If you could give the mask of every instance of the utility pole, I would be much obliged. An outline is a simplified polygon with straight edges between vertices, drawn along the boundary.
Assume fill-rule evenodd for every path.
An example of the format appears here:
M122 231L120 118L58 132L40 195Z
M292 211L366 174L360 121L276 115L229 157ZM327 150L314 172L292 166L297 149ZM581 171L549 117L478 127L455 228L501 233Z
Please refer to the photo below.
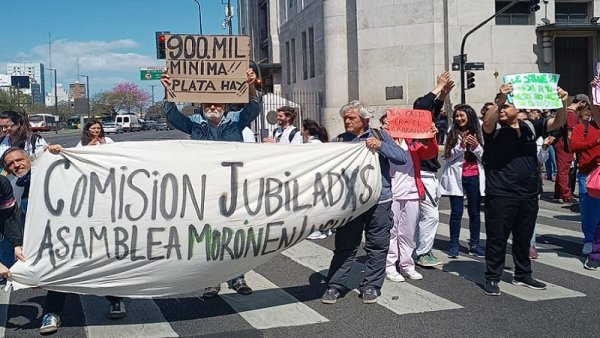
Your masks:
M461 89L461 103L465 103L466 99L465 90L466 92L465 82L466 84L465 77L465 63L466 63L464 50L465 48L466 39L473 33L493 19L498 15L503 13L521 1L519 0L514 0L487 19L485 20L468 32L464 36L461 43L460 54L460 67Z
M55 68L45 68L52 71L53 71L54 77L54 96L55 100L54 104L55 108L55 115L58 116L58 110L57 91L57 72Z
M156 87L159 85L150 85L151 89L152 97L152 105L156 104L155 103L155 101L154 97L155 99L154 92L154 87Z
M193 0L197 5L198 9L199 27L199 34L201 35L203 34L202 29L202 21L201 6L198 0Z

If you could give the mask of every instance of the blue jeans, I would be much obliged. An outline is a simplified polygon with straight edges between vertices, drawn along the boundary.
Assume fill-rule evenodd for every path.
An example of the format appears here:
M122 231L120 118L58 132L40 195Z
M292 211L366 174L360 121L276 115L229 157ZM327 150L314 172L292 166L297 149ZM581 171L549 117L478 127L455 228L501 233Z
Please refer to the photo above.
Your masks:
M592 243L596 226L600 221L600 199L592 197L587 194L586 186L585 186L587 175L579 173L577 175L577 181L579 185L579 199L581 218L581 225L584 238L583 243Z
M547 179L551 179L556 173L557 169L557 167L554 149L551 145L546 149L548 149L548 153L549 155L548 159L545 163L545 174Z
M463 193L467 198L467 207L469 218L470 239L469 242L470 247L477 246L479 245L480 235L480 208L481 200L478 176L462 177ZM450 200L451 210L450 220L449 224L450 228L450 244L458 244L462 218L464 207L464 196L449 196Z
M3 238L0 242L0 262L8 268L10 268L15 262L15 257L14 250L11 244L5 239L7 238Z

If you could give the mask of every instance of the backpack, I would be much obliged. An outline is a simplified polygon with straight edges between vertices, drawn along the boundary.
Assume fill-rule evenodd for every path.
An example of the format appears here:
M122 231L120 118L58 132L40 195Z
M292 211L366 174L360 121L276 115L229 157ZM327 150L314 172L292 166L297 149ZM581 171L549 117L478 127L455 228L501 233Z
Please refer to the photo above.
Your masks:
M38 133L33 133L30 139L31 148L32 153L29 155L35 155L36 147L35 145L37 144L38 140L42 138L42 136ZM25 147L25 142L20 141L11 146L14 147L18 147L22 149L26 148ZM0 139L0 145L4 140L6 136L6 135L3 135ZM2 155L1 153L0 156Z
M289 135L288 139L290 143L291 143L298 131L298 128L293 128L295 129L292 129ZM273 139L275 139L275 135L277 130L278 129L273 130L273 136L272 134ZM282 132L283 134L283 131Z

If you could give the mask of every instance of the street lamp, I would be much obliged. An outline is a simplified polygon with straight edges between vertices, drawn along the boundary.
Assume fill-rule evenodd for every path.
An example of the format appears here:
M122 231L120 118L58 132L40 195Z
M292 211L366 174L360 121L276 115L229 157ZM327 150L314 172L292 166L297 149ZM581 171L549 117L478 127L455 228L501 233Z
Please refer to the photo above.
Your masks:
M91 116L90 105L89 88L89 76L80 74L79 76L81 77L85 77L86 79L86 95L88 111L88 118L92 117Z
M202 35L202 19L201 10L201 6L198 0L193 0L197 5L198 6L198 10L199 26L199 34Z
M55 108L55 115L58 116L58 110L57 91L57 73L56 69L51 68L47 68L45 69L53 71L54 79L54 92L55 100L54 104Z
M150 86L152 90L152 105L156 104L155 103L154 96L154 87L156 87L159 85L150 85Z

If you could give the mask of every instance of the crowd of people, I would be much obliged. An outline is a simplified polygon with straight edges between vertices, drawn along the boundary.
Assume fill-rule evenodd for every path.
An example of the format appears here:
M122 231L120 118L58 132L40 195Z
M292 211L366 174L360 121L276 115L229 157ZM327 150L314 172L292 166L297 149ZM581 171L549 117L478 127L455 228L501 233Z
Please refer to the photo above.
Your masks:
M503 271L508 238L512 234L512 252L515 268L512 283L539 290L547 286L532 277L531 260L538 257L535 245L535 226L541 192L543 167L546 180L555 180L554 198L561 203L573 203L573 185L577 183L583 236L583 252L587 257L584 268L594 270L600 268L600 200L586 193L586 178L600 163L600 106L592 105L587 95L579 94L570 102L568 93L558 87L557 93L564 107L555 111L519 110L508 100L513 91L512 84L503 84L494 100L485 104L478 114L469 104L458 104L446 115L444 104L455 85L447 71L436 77L435 87L414 102L413 108L432 112L431 138L415 139L391 136L386 113L379 118L380 126L373 126L374 113L367 105L359 101L351 101L339 110L346 131L332 139L324 127L312 119L304 119L295 127L296 110L287 106L277 110L277 128L263 139L264 143L289 144L340 142L361 142L379 157L382 189L376 205L333 232L329 229L316 231L306 238L317 241L335 235L334 253L326 279L326 289L321 303L332 304L353 288L348 278L362 241L366 252L364 277L358 289L364 304L377 303L385 279L395 282L424 279L416 267L429 268L443 263L432 251L439 223L439 205L441 196L447 196L450 204L449 238L447 252L449 258L457 258L461 251L459 238L465 202L469 220L468 254L485 259L484 292L489 295L500 295L499 281ZM0 161L5 173L0 178L0 232L4 238L0 243L0 275L5 278L10 276L9 268L16 259L23 261L23 226L27 211L31 163L44 150L58 155L62 150L61 145L49 144L39 135L31 131L26 115L12 111L0 113L0 126L3 135L0 141ZM250 142L256 141L249 128L260 112L260 98L254 86L256 74L248 69L249 101L239 111L229 110L224 103L202 103L200 112L191 116L184 116L174 103L165 101L164 108L168 122L195 140ZM40 333L50 333L58 331L66 294L49 290L46 297ZM114 142L105 135L100 121L90 121L84 128L78 146L98 146ZM109 303L108 317L115 319L124 317L126 313L122 297L106 296ZM227 286L243 296L253 293L243 274L227 281ZM220 284L203 290L203 298L214 298L220 291ZM480 240L482 201L485 218L486 245ZM170 78L165 73L160 80L166 91L170 84ZM592 87L600 80L595 77ZM579 170L574 175L573 166Z

